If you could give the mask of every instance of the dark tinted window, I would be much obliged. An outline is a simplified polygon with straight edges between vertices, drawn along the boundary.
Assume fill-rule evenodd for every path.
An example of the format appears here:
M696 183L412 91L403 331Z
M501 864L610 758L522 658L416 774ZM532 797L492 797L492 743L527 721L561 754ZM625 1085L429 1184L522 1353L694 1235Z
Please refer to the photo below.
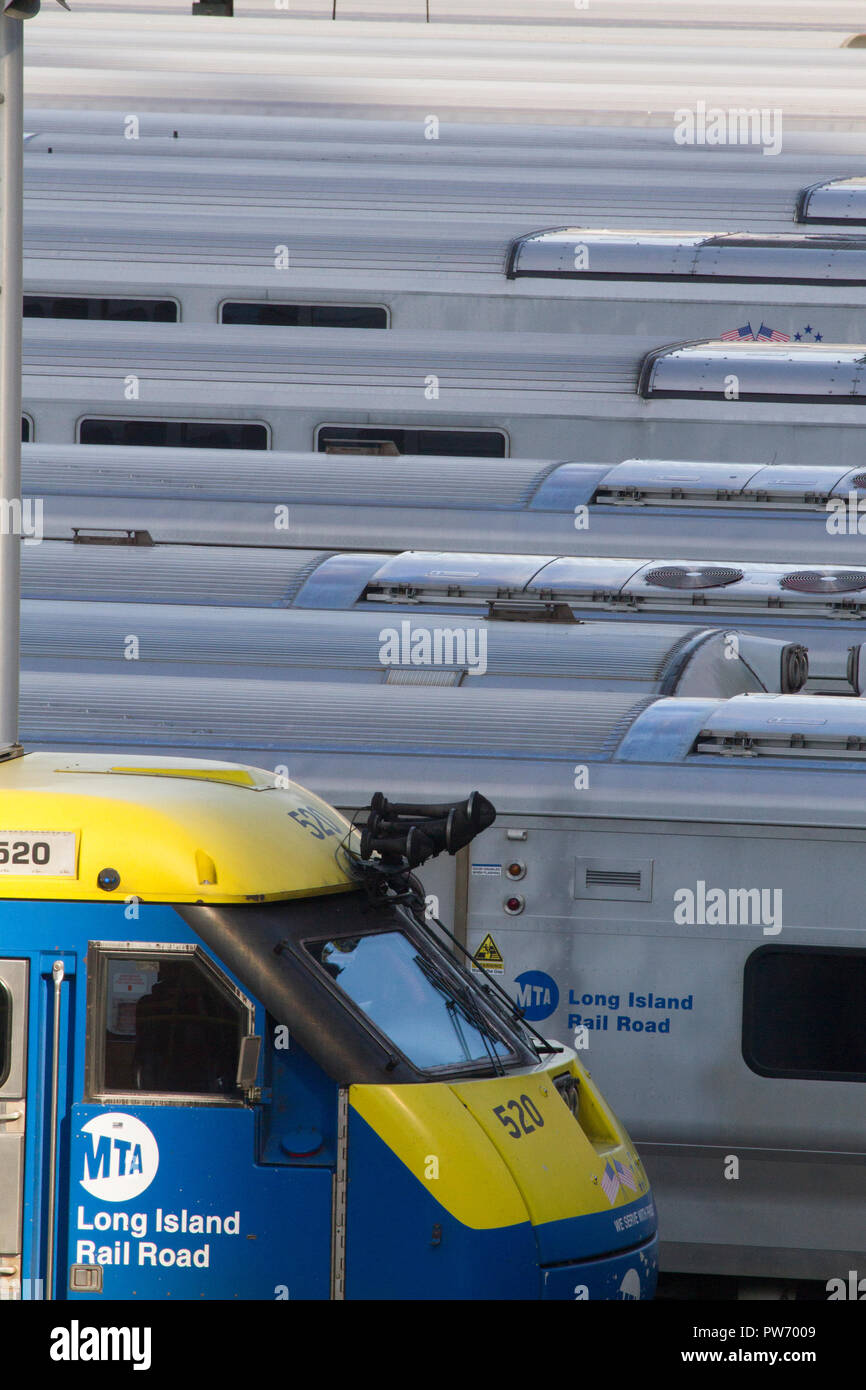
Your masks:
M85 444L238 449L265 449L269 448L267 426L256 423L199 420L195 421L131 419L105 419L90 418L80 421L78 442Z
M245 1010L198 961L188 956L138 958L130 954L106 959L104 1090L114 1092L194 1093L234 1096L240 1040L244 1032Z
M423 1069L470 1064L496 1055L507 1057L509 1050L493 1031L482 1013L460 992L460 984L398 931L306 943L306 949L364 1015L418 1067Z
M171 300L95 296L81 297L26 294L24 298L23 317L152 322L178 322L178 304Z
M323 426L318 429L316 439L318 451L323 452L429 455L504 457L506 452L506 435L499 431L440 429L397 428L372 426Z
M836 948L766 946L753 952L746 964L744 976L743 1055L751 1069L764 1076L835 1080L866 1080L866 951Z
M364 328L384 329L388 327L387 310L380 306L357 305L280 303L262 301L258 302L228 302L221 306L221 322L225 324L292 327L297 326Z
M29 416L24 415L21 419L21 438L22 442L30 442L32 435L32 423Z
M10 994L4 983L0 979L0 1087L5 1083L9 1074L11 1064L12 1042L12 1003Z

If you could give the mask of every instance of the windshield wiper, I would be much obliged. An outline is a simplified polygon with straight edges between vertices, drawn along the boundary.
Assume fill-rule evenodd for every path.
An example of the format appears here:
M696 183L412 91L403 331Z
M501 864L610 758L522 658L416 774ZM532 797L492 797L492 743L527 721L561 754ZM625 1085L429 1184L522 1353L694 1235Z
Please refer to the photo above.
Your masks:
M496 1039L491 1043L491 1035L488 1022L471 997L471 991L464 985L456 986L434 962L421 956L415 956L418 966L434 988L445 998L446 1006L465 1054L465 1060L470 1063L479 1059L473 1058L458 1018L461 1009L465 1018L478 1032L495 1073L503 1076L506 1070L496 1051Z

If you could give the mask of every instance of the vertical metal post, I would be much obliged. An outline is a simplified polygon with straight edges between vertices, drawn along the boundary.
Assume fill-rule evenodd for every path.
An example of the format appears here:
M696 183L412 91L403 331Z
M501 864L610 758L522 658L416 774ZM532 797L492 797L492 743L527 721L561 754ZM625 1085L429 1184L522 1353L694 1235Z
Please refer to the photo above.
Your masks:
M346 1263L346 1232L348 1181L348 1147L349 1093L347 1087L340 1087L337 1094L337 1116L336 1161L332 1184L331 1274L330 1296L333 1301L343 1301L345 1297Z
M0 13L0 83L2 90L0 149L0 307L0 506L2 513L0 528L0 749L18 744L20 589L20 528L10 523L21 514L21 371L23 280L22 256L23 192L23 21Z
M52 1301L54 1296L55 1238L55 1220L57 1173L57 1147L59 1092L59 1067L62 988L65 973L63 960L55 960L52 970L53 990L53 1033L52 1037L51 1106L49 1135L47 1223L47 1249L45 1283L45 1301Z

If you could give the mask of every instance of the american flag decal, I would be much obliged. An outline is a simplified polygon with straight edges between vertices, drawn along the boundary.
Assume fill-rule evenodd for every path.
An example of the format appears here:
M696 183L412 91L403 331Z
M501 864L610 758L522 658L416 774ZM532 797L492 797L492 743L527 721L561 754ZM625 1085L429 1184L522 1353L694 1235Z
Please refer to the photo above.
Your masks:
M756 341L763 342L786 342L790 341L790 335L782 333L779 331L768 327L762 323L756 337Z
M624 1164L614 1159L614 1166L620 1181L623 1186L631 1190L636 1192L638 1189L633 1170L630 1165Z
M754 337L751 326L752 325L748 324L743 327L727 331L721 334L721 341L753 341Z
M620 1186L618 1174L608 1162L602 1177L601 1185L611 1205L614 1203Z

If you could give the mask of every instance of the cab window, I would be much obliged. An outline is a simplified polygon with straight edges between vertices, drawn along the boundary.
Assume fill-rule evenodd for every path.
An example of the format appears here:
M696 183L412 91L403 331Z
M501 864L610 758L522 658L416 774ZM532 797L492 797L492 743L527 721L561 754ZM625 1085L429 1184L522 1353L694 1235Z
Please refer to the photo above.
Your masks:
M0 1088L4 1085L8 1078L11 1066L12 1044L12 1003L10 994L5 984L0 979Z
M426 955L401 932L388 932L305 943L306 949L362 1013L419 1069L459 1066L509 1056L509 1049L496 1034L468 991L431 956Z
M241 1038L253 1027L251 1005L197 947L186 950L132 952L90 948L89 956L92 979L91 1026L88 1039L88 1089L91 1094L126 1093L205 1096L239 1101L236 1079Z

